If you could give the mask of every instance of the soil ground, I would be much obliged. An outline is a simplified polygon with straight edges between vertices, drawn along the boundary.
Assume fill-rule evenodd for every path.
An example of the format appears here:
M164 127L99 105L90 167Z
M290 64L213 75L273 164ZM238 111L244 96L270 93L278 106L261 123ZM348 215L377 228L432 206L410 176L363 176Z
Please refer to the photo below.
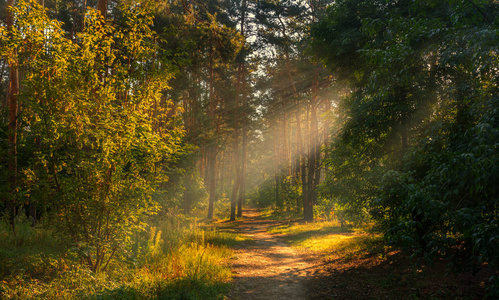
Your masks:
M283 236L268 233L269 227L281 225L281 221L265 220L260 217L260 211L256 209L245 209L243 220L233 223L228 227L222 226L223 230L227 230L241 234L250 238L236 248L236 255L231 259L234 281L227 299L236 300L258 300L283 299L290 300L313 299L483 299L485 295L485 285L492 272L485 268L477 274L450 275L443 261L437 261L431 266L416 266L409 256L399 251L387 250L382 247L367 254L356 257L341 257L316 253L291 247L285 243Z
M275 235L268 233L267 229L271 226L276 226L280 222L264 220L259 217L259 211L254 209L246 210L244 219L238 223L236 230L239 234L243 234L251 239L237 248L236 253L231 262L234 279L233 287L228 297L230 299L244 300L283 299L294 300L307 299L306 287L305 283L314 267L298 251L283 242Z

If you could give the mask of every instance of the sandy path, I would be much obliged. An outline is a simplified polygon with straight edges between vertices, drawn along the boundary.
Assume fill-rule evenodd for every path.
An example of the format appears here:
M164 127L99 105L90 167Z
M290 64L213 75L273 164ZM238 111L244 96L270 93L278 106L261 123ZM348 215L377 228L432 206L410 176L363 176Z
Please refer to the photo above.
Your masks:
M231 265L234 275L234 281L232 289L228 296L229 299L237 300L254 299L283 299L292 300L307 299L305 281L311 271L311 267L296 250L279 240L277 236L268 233L267 228L280 224L276 221L260 220L258 210L244 210L244 220L239 223L236 232L251 237L251 241L247 242L236 250L236 254L233 258Z

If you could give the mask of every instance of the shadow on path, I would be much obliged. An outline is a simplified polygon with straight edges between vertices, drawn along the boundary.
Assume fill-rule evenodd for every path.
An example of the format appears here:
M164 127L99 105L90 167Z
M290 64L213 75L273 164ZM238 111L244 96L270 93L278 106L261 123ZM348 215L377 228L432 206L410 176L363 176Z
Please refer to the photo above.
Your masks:
M267 232L269 227L280 225L279 221L263 220L258 209L245 209L243 220L236 222L237 226L231 231L247 236L251 239L236 249L236 255L232 258L231 265L233 271L234 281L231 291L227 298L236 300L255 299L283 299L292 300L307 299L307 295L304 281L309 277L311 270L309 263L295 250L282 241L277 236Z

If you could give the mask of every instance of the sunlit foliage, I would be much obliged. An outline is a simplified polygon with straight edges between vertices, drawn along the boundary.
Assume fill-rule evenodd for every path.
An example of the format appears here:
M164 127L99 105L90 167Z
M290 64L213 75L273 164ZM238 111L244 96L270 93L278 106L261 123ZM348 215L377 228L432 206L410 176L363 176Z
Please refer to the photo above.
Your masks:
M152 107L161 97L170 76L168 70L155 61L154 33L150 28L153 16L146 6L130 5L120 6L121 15L117 26L105 23L97 11L89 9L85 17L85 28L72 40L67 38L59 23L49 18L43 8L36 2L21 2L12 10L17 21L14 33L2 35L2 54L10 60L14 60L23 72L22 89L19 97L22 109L21 116L22 150L27 156L20 171L22 184L18 201L33 201L52 215L56 226L70 239L90 268L95 271L105 268L116 252L126 245L132 232L143 227L143 217L156 211L159 207L151 198L155 185L167 179L161 174L179 148L182 132L181 128L160 132L153 130Z

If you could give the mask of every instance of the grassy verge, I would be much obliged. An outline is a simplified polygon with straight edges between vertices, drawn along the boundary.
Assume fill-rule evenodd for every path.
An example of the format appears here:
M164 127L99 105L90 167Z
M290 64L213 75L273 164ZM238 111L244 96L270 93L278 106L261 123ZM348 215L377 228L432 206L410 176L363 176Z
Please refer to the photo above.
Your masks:
M321 255L321 257L330 259L342 257L346 259L350 258L370 256L375 252L383 251L387 248L380 233L373 232L369 227L342 227L336 222L314 222L310 223L292 223L271 228L269 232L281 235L284 240L293 246L300 248L309 250Z
M423 262L412 259L410 255L387 245L380 233L374 232L369 228L341 227L334 222L296 223L291 223L269 229L273 233L278 234L287 242L293 246L308 251L316 262L315 276L308 282L309 294L312 299L483 299L485 294L485 286L491 272L485 268L477 274L449 274L446 261Z
M156 226L150 226L146 231L133 236L130 246L122 250L119 258L114 261L105 272L94 274L80 263L77 253L59 240L53 232L41 226L31 228L26 220L21 218L16 220L17 231L15 236L10 228L2 223L0 227L0 299L223 299L232 276L226 264L232 253L229 247L238 244L242 238L234 234L220 231L207 224L198 224L196 220L177 217L166 217L155 221Z

